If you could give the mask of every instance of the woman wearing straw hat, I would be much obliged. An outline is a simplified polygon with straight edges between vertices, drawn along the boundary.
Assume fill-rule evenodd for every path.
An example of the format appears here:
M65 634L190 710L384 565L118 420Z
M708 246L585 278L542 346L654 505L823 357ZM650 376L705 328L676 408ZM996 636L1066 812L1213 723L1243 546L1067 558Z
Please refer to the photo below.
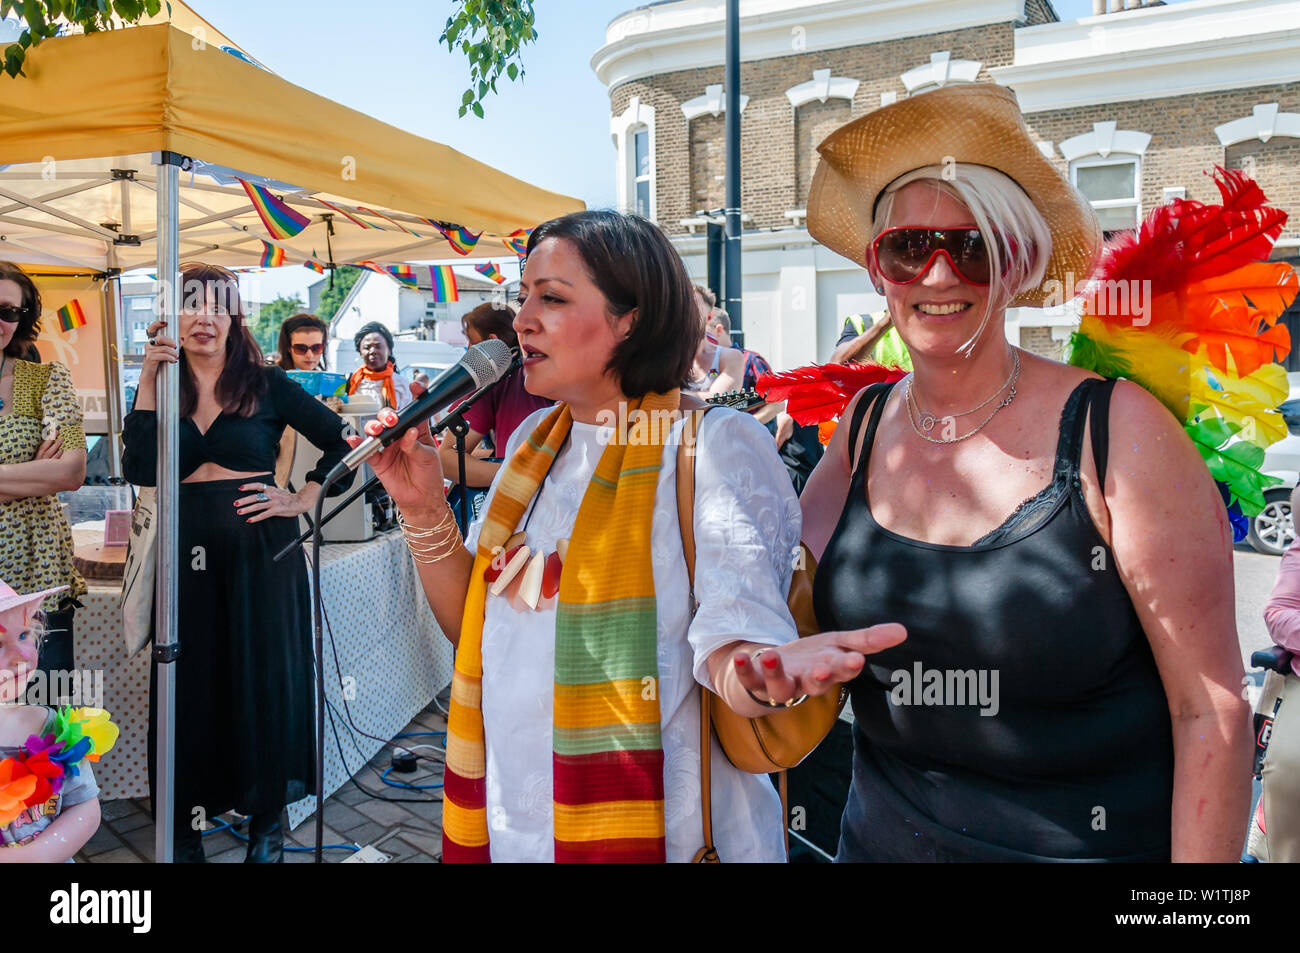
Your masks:
M899 621L908 640L873 657L850 686L856 723L853 783L841 828L840 860L1236 860L1249 803L1247 715L1234 619L1230 536L1216 487L1178 422L1138 385L1109 381L1010 346L1003 327L1007 306L1038 305L1089 276L1100 244L1096 215L1035 148L1010 90L978 83L915 96L852 121L824 141L808 204L808 229L818 241L868 269L913 359L914 372L896 385L876 385L855 397L803 496L804 540L819 559L815 606L822 626L837 629Z

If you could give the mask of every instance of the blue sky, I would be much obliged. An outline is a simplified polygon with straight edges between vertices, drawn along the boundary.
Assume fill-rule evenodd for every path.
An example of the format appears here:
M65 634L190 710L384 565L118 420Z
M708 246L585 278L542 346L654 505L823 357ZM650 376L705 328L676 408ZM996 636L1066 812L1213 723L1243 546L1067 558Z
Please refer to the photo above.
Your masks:
M609 133L609 99L590 67L591 56L603 43L608 21L638 5L634 0L536 0L538 42L525 50L525 78L519 83L500 82L499 94L485 101L486 118L456 116L468 78L468 64L459 52L453 55L436 41L454 5L448 0L390 0L374 5L332 0L189 0L193 8L274 72L292 82L409 131L446 144L531 183L582 199L591 208L615 203L614 155ZM1091 0L1052 0L1060 16L1065 20L1091 14ZM307 272L283 268L285 287L305 285ZM278 293L281 281L263 279Z
M592 54L603 44L607 22L637 5L633 0L536 0L539 40L525 51L526 76L521 83L499 83L500 94L486 101L486 119L456 117L469 69L462 55L450 53L436 42L453 4L444 0L391 0L374 6L338 0L281 0L189 0L195 9L276 73L297 84L417 134L443 142L534 184L578 197L591 206L611 205L615 199L613 151L608 131L608 95L589 66ZM1091 14L1091 0L1053 0L1063 20Z

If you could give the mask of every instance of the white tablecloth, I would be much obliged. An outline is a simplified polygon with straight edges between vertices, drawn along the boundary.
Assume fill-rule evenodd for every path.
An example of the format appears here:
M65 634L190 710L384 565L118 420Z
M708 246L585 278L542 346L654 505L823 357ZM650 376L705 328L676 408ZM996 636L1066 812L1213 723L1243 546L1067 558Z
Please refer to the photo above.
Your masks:
M343 706L345 692L351 716L359 731L387 740L408 724L451 681L452 652L428 606L400 532L393 531L367 543L326 545L322 551L322 588L327 625L325 635L325 689L347 763L343 763L326 710L324 792L329 796L382 747L382 742L350 730ZM148 796L147 749L150 649L126 660L116 587L92 586L75 618L75 644L78 669L103 671L104 705L122 731L115 749L94 767L103 800ZM295 826L314 811L314 797L289 805L289 822ZM337 651L338 671L330 639L331 631Z

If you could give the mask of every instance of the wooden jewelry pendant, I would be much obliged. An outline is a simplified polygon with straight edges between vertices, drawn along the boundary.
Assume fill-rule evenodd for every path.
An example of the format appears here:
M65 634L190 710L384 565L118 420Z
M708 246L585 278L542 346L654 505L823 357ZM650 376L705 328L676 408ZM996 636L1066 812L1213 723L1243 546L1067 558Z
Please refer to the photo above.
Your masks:
M526 535L521 532L513 535L484 571L484 580L488 583L490 595L505 596L516 608L536 611L550 608L558 595L564 557L567 553L568 539L556 540L556 550L550 553L540 550L533 552L524 541Z

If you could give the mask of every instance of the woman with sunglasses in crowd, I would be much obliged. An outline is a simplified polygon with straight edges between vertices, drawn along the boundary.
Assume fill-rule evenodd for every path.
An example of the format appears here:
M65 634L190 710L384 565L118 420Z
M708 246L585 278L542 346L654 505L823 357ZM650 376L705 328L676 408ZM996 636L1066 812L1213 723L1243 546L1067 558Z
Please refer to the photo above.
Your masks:
M185 863L205 860L199 823L233 809L249 816L247 862L280 862L283 848L282 808L307 794L314 775L312 656L307 571L301 558L274 563L272 557L298 535L298 515L312 509L325 475L348 453L341 419L287 378L282 368L266 365L247 327L236 275L222 268L196 263L183 266L178 344L165 335L163 322L152 323L134 408L123 423L123 471L133 485L154 486L157 466L156 376L161 363L180 363L179 636L182 650L176 664L175 859ZM271 471L284 427L291 426L324 452L317 466L296 494L276 485ZM157 726L155 678L151 684L149 751L152 757ZM151 786L156 782L156 766L150 757Z
M299 313L285 320L281 325L277 347L278 355L278 365L287 372L293 370L305 371L328 370L328 360L325 354L325 343L328 337L328 328L322 320L310 313Z
M320 319L309 313L299 313L285 320L280 327L276 362L284 371L322 371L328 368L328 360L325 350L329 327ZM286 428L277 456L275 472L277 485L287 486L297 444L297 433L290 428ZM321 401L331 410L340 413L344 403L337 397L321 397Z
M827 137L808 203L808 229L820 243L866 267L912 357L915 372L893 385L873 385L851 402L802 498L805 541L819 558L815 595L819 624L829 629L902 622L908 640L873 657L850 686L855 725L853 781L841 829L838 860L1024 861L1237 860L1249 801L1249 735L1234 617L1230 533L1220 496L1181 425L1146 391L1023 351L1007 342L1006 308L1043 303L1052 289L1090 274L1099 246L1098 219L1031 141L1011 91L984 83L926 93L868 114Z
M33 280L16 264L0 261L0 576L21 591L32 592L67 587L61 594L44 599L46 637L42 644L39 665L47 674L74 669L73 620L77 599L87 591L85 583L75 567L71 531L56 494L79 489L85 477L86 449L81 409L70 373L62 363L35 363L24 359L40 331L41 296Z

